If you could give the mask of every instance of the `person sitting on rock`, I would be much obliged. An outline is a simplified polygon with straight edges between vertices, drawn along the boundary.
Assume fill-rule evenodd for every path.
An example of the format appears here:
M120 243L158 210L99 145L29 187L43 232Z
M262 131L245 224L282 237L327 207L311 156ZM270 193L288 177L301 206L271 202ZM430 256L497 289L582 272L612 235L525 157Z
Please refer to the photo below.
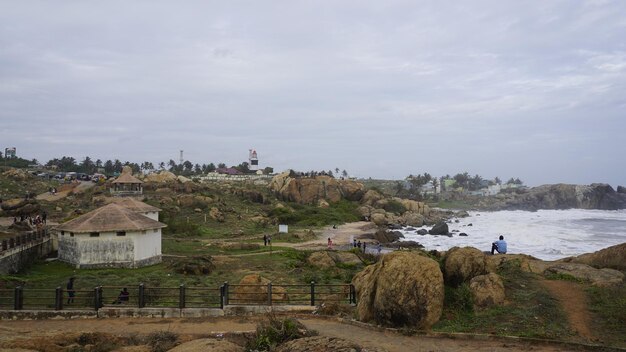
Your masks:
M506 254L507 252L507 244L505 240L504 241L504 236L500 235L498 240L492 243L491 255L492 254L493 256L495 251L496 251L500 254Z

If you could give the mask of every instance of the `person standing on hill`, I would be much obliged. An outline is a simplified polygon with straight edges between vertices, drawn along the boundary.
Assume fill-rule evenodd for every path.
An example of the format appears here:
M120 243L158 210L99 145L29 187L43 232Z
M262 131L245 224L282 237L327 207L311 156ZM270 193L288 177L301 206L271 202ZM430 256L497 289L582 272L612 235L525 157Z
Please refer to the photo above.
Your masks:
M496 251L500 254L506 254L507 252L507 244L502 235L499 235L499 240L492 243L491 255L492 254L493 256L495 251Z

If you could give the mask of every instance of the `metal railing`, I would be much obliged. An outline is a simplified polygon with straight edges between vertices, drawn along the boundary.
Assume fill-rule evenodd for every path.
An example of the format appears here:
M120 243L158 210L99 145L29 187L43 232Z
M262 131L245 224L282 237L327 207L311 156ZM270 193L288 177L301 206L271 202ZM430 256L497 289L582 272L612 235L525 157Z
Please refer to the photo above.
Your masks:
M31 231L9 238L4 239L0 241L0 255L4 252L15 248L19 248L22 246L40 243L44 241L50 237L50 235L47 228L42 228L40 229Z
M19 286L14 289L0 289L0 310L65 310L92 309L97 310L103 307L132 307L143 308L150 307L183 309L188 308L223 308L228 305L253 306L294 305L306 305L315 306L327 302L356 304L356 296L354 286L350 284L320 285L313 282L307 285L289 284L230 284L226 282L218 288L202 287L188 287L184 284L177 287L148 287L143 284L134 287L112 286L98 286L90 290L65 290L60 287L53 289L32 289ZM127 294L120 294L126 288Z

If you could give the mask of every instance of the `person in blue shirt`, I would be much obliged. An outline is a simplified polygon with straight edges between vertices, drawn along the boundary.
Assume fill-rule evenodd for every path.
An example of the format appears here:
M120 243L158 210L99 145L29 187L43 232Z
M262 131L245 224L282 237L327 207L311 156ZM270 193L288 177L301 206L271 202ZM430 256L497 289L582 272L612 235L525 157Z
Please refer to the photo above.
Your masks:
M502 235L499 235L499 240L492 243L491 255L492 253L492 256L496 250L499 254L506 254L507 252L507 244Z

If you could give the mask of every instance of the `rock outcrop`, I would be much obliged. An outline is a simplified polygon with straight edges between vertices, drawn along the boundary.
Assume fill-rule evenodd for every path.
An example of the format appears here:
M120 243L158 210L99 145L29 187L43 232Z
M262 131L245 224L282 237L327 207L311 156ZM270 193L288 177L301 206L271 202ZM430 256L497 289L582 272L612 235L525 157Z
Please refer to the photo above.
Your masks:
M568 209L572 208L589 209L614 210L626 208L626 194L615 191L610 185L597 183L589 185L556 184L550 185L544 185L525 190L519 190L513 193L502 193L494 197L486 197L479 202L478 207L488 210L530 210L532 211L540 209Z
M597 269L585 264L567 263L559 263L548 267L543 274L556 274L567 275L578 279L587 281L596 286L609 286L621 284L624 279L624 274L617 270L605 268L603 269Z
M593 253L588 253L575 257L562 259L562 261L567 262L587 264L596 268L610 268L618 270L626 271L626 242L618 245L612 246Z
M152 173L146 176L144 180L146 182L162 183L175 182L177 181L177 176L169 171L164 171L164 170L157 173Z
M281 200L294 202L302 204L317 204L321 199L331 203L337 202L343 199L354 201L359 201L363 196L365 192L364 186L360 183L350 180L339 180L329 176L301 177L297 176L293 171L288 171L274 176L269 186L270 190Z
M429 328L439 320L443 307L444 291L443 276L437 262L414 252L396 252L384 255L378 263L369 266L355 276L352 282L355 286L357 297L357 314L360 320L368 322L374 322L381 325L400 327L404 326L425 329Z
M622 186L617 186L617 190L616 188L617 193L622 194L626 194L626 187Z
M490 273L485 275L478 275L471 279L469 285L473 301L475 307L482 308L487 308L496 305L503 305L505 298L505 293L504 284L500 276L494 273Z
M476 276L482 275L487 273L487 264L486 255L478 249L471 247L452 247L446 254L444 260L444 272L446 283L447 283L453 286L457 286L464 282L467 282Z
M444 222L438 222L430 231L429 229L429 234L434 235L448 235L449 230L448 225Z
M240 281L239 285L232 287L232 292L229 298L232 303L245 304L265 304L268 300L268 289L267 285L271 281L256 274L245 275ZM273 300L280 301L284 301L288 300L288 295L283 287L275 286L277 287L272 287L271 295Z

